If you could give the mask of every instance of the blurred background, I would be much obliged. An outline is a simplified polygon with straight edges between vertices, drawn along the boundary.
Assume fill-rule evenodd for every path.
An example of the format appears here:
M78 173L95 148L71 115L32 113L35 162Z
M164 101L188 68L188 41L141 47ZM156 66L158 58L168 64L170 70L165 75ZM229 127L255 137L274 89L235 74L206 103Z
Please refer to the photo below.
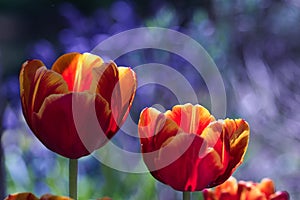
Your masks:
M258 181L265 177L271 177L275 182L278 190L287 190L293 199L300 199L300 81L300 2L296 0L234 0L230 1L212 0L198 1L194 0L180 1L163 0L145 1L130 0L124 1L97 0L81 1L45 0L41 1L27 0L0 0L0 122L1 148L0 199L7 194L24 191L30 191L38 195L49 193L67 195L68 160L49 151L34 137L24 120L20 107L18 75L21 65L25 60L35 58L41 59L50 68L57 57L64 53L73 51L82 52L91 51L98 43L115 34L133 28L148 26L155 26L173 29L186 34L201 44L210 55L218 67L225 85L227 97L227 116L231 118L241 117L247 120L251 127L251 136L249 148L244 162L234 175L238 179ZM166 200L180 199L181 194L156 181L149 173L137 174L121 172L101 164L90 155L79 160L79 199L94 199L104 196L109 196L116 200L121 199L161 199ZM210 108L209 93L201 76L193 73L191 65L181 57L161 50L148 49L135 51L122 56L115 61L119 64L132 67L153 62L165 64L177 70L189 81L202 104ZM152 84L139 88L130 115L137 124L140 111L144 107L156 104L170 110L178 101L172 92L167 88ZM139 152L139 139L120 132L114 137L113 142L128 151ZM201 193L193 193L193 199L202 199ZM169 78L163 74L157 78Z

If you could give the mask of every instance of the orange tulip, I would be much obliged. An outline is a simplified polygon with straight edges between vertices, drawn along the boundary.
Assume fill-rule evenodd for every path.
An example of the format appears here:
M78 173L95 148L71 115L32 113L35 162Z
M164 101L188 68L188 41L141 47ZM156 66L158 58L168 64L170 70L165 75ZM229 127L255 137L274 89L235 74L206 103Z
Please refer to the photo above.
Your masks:
M77 53L68 53L58 58L53 65L51 70L48 70L40 60L31 60L24 63L20 73L20 91L23 113L26 120L30 128L40 141L49 149L63 156L74 159L87 155L104 145L119 129L128 115L135 93L137 84L135 74L130 68L121 67L117 67L114 62L106 63L98 56L88 53L81 54Z
M44 194L46 195L41 196L41 198L36 197L34 194L25 192L23 193L19 193L11 194L3 200L74 200L68 197L63 196L59 196L48 194Z
M19 193L11 194L3 200L75 200L69 197L63 196L58 196L50 194L45 194L43 195L39 198L34 195L34 194L27 192L22 192L24 193ZM99 200L112 200L111 198L107 197L102 197L104 198L99 198Z
M209 189L203 191L204 199L207 200L289 200L289 195L286 191L280 192L276 192L274 184L272 180L267 178L263 179L260 183L254 183L251 181L241 181L240 180L238 184L237 181L234 177L230 177L227 181L220 185L215 188L215 190Z
M248 145L249 135L249 127L246 121L239 119L234 120L230 119L220 120L216 121L207 109L199 105L186 104L174 106L172 110L162 113L153 108L147 108L142 111L138 127L141 143L141 149L145 163L153 176L158 180L180 191L198 191L223 183L242 162Z

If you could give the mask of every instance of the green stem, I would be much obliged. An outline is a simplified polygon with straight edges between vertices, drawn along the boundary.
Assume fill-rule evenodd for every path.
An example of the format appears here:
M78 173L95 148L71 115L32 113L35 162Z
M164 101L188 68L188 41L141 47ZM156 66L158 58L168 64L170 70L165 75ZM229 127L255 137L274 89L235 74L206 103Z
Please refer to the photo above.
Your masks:
M190 200L191 198L191 192L183 192L183 200Z
M69 159L69 197L73 198L73 199L77 200L77 181L78 165L78 160L76 159Z

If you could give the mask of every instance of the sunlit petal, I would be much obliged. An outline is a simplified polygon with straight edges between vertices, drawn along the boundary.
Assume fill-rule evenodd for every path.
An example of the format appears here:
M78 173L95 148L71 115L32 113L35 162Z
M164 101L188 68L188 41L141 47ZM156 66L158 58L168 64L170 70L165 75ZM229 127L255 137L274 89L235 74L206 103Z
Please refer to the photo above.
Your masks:
M243 161L248 145L249 141L249 137L250 131L248 123L242 119L238 119L234 120L230 119L226 119L223 123L223 130L228 137L229 135L230 143L230 152L229 150L230 155L229 162L226 171L224 172L222 176L218 177L218 178L215 183L218 184L222 183L230 177L231 175L235 170Z
M63 78L66 82L70 91L74 91L79 92L87 90L89 90L93 79L92 72L93 68L98 67L99 67L103 64L103 60L98 56L88 53L81 54L74 52L75 53L71 53L65 54L57 59L55 63L53 64L52 69L53 71L57 72L62 75Z
M211 122L215 120L213 116L211 115L207 109L202 106L198 105L193 106L192 104L187 104L183 105L178 105L173 107L171 111L166 111L165 115L170 118L177 123L178 127L179 126L187 133L201 134L204 128Z
M114 117L118 123L119 126L122 125L128 114L136 91L137 86L137 82L136 77L134 71L129 68L123 67L118 67L119 81L115 87L114 91L113 92L113 98L112 105L119 105L117 106L112 106L112 112ZM119 91L116 90L119 89Z
M215 121L211 123L203 130L203 132L201 135L205 140L208 146L209 147L214 149L219 155L220 156L223 168L223 173L224 173L228 166L230 154L230 148L229 139L223 130L223 125L221 121ZM211 182L211 186L215 185Z
M141 113L141 115L138 127L139 129L139 134L141 141L142 147L142 151L144 152L148 152L155 151L161 148L161 147L166 140L182 131L177 125L176 123L169 119L164 116L164 115L154 108L145 108Z

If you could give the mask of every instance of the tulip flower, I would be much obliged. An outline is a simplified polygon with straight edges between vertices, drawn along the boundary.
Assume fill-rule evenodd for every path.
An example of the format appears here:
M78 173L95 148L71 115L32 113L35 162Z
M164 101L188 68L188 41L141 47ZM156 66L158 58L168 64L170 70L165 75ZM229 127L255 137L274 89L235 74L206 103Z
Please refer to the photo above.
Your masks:
M68 197L63 196L59 196L48 194L43 195L39 198L34 195L34 194L26 192L22 193L19 193L11 194L3 200L74 200Z
M136 80L135 73L129 68L121 67L117 67L114 62L104 63L100 57L89 53L68 53L58 58L49 71L40 60L29 60L23 64L20 74L20 93L23 113L27 123L32 131L41 142L49 149L65 157L72 159L76 159L88 155L93 151L101 147L117 132L129 113L129 109L132 103L136 89Z
M242 119L234 119L216 120L207 109L199 105L186 104L174 106L172 110L169 110L163 113L153 108L145 108L141 113L138 127L141 144L141 149L144 161L152 175L158 180L170 186L176 190L183 191L198 191L221 184L229 177L242 162L248 145L249 135L249 127L246 121Z
M275 187L273 182L271 179L267 178L262 179L260 183L255 183L251 181L239 181L237 184L237 180L233 177L230 177L227 181L222 184L217 186L215 190L207 189L203 191L204 199L207 200L289 200L289 194L285 191L275 191Z
M74 199L64 196L60 196L49 194L45 194L43 195L39 198L34 195L34 194L28 192L24 192L22 193L17 193L8 195L4 200L74 200ZM111 198L107 197L102 197L97 200L112 200Z

